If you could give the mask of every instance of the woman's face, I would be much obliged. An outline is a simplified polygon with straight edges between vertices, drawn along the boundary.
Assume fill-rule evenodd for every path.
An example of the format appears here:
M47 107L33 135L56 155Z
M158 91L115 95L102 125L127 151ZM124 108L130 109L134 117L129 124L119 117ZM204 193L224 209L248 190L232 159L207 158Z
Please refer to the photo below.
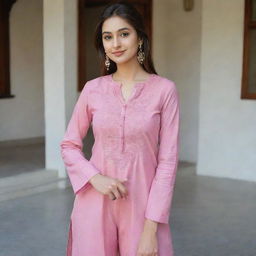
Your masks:
M114 16L109 18L103 23L102 30L102 40L105 51L108 57L117 64L124 63L131 60L131 59L136 58L138 49L139 41L136 30L123 19L118 16ZM113 53L117 51L125 51L120 55L116 55Z

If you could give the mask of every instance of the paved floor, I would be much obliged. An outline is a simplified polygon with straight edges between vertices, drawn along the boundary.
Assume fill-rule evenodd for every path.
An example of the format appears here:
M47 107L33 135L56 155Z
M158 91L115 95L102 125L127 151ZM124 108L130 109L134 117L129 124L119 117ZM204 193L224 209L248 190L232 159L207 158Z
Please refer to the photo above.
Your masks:
M25 139L9 141L0 141L0 165L1 169L0 174L0 178L8 177L13 176L24 173L34 172L36 170L45 168L45 149L44 138L40 137L39 138Z
M200 176L195 175L193 166L182 164L179 169L177 176L170 221L170 225L172 231L175 256L256 256L256 184L252 182L238 181L234 180ZM74 197L72 188L68 188L64 190L55 190L0 203L0 256L65 256L66 242L68 231L69 219L73 204Z

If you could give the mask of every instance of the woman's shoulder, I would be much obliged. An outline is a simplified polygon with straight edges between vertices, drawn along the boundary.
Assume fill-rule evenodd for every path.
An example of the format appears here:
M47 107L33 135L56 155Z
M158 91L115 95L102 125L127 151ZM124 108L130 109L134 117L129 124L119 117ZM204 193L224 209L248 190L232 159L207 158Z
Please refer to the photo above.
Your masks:
M151 77L152 75L153 79L151 79L151 82L156 85L158 90L160 89L166 91L176 89L176 83L171 79L161 75L153 73L151 73ZM111 75L107 74L108 75L103 75L89 80L85 83L84 88L89 88L85 90L91 91L89 90L94 89L102 88L102 86L106 84L107 81L111 82Z
M89 80L87 80L86 85L93 87L91 86L96 86L98 85L108 77L108 75L102 75L104 76L99 76Z
M94 89L96 89L102 86L105 82L108 77L108 75L102 75L104 76L99 76L89 80L88 79L84 85L83 89L85 89L85 87L88 92L89 92Z
M161 89L165 91L167 90L167 91L171 90L176 89L176 83L171 79L161 75L155 74L154 73L155 79L155 81L154 81L156 85L159 89Z

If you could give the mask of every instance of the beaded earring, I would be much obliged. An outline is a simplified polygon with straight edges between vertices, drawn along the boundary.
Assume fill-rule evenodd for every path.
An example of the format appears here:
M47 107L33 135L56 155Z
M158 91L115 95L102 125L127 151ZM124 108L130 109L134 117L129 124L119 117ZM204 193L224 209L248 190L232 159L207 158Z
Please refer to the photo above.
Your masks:
M108 71L109 71L110 62L109 57L105 54L106 59L105 60L105 65Z
M144 42L140 41L139 42L139 51L137 57L138 60L141 65L145 59L145 54L142 50L142 43Z

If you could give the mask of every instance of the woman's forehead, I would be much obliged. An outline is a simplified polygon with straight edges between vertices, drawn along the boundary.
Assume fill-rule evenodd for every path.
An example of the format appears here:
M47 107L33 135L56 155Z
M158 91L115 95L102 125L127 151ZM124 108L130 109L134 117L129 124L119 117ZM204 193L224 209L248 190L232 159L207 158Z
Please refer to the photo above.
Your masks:
M132 26L124 19L120 17L116 16L113 16L104 21L102 28L102 31L105 32L113 33L114 32L118 32L126 29L127 30L133 30Z

